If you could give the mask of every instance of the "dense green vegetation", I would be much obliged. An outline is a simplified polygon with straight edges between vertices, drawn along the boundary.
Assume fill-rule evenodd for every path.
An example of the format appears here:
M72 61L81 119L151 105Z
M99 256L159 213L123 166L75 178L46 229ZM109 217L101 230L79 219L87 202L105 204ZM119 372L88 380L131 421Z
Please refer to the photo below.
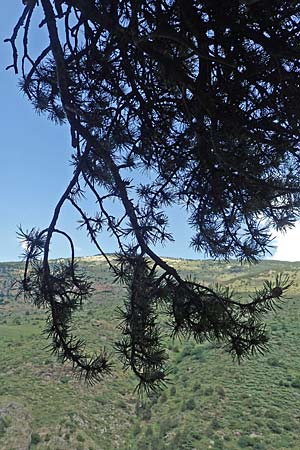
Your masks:
M298 351L300 332L300 307L299 303L300 263L286 263L267 261L248 267L233 261L227 264L209 261L170 260L172 264L185 276L189 275L204 283L220 282L230 286L244 297L278 272L289 273L295 281L281 310L267 318L270 340L270 353L237 364L223 351L210 343L181 342L169 340L167 326L163 323L170 359L170 385L149 399L141 398L134 392L135 382L131 374L122 372L121 364L116 360L112 375L96 385L90 386L73 377L71 367L62 365L45 350L47 339L42 333L46 316L46 311L35 309L20 298L15 298L16 291L13 281L20 273L21 267L18 263L0 263L0 446L1 450L110 450L118 448L124 450L148 450L220 449L229 450L248 449L261 450L284 449L299 450L300 416L300 362ZM82 259L82 264L94 281L95 293L91 299L76 316L74 324L77 334L85 337L93 353L102 344L110 351L118 337L117 306L122 303L123 288L113 283L111 275L100 257Z

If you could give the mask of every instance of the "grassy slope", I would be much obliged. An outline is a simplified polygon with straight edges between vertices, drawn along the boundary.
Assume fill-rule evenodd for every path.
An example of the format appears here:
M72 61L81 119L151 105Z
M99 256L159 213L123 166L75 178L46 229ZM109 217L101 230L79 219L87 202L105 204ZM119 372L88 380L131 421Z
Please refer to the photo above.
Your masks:
M206 283L218 281L230 285L244 296L267 279L283 271L295 277L295 283L282 310L268 318L271 341L270 352L264 356L247 361L238 366L223 351L208 343L201 345L190 342L168 342L170 364L173 368L172 383L163 391L149 400L141 401L133 392L135 382L131 374L124 374L117 359L112 376L95 386L87 386L72 376L70 368L61 365L44 350L47 343L42 333L45 316L44 311L34 309L20 298L16 300L9 286L20 270L19 264L0 264L0 377L0 450L54 450L167 449L224 449L233 450L245 448L261 450L284 449L299 450L300 416L300 362L298 351L300 328L300 307L299 303L300 263L285 263L266 261L249 268L234 262L227 264L205 261L170 260L172 264L182 272ZM81 262L95 282L96 293L76 318L75 325L78 334L86 337L92 350L96 350L99 345L111 349L117 337L116 307L121 304L123 293L119 286L112 284L112 279L101 258L85 258Z

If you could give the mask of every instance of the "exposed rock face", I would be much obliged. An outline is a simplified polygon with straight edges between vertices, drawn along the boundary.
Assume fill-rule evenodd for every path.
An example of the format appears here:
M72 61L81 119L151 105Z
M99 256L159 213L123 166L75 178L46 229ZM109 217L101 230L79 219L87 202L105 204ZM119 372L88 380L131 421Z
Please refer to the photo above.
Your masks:
M24 407L25 406L15 403L10 403L6 405L1 405L0 410L0 446L1 450L29 450L31 445L31 417Z

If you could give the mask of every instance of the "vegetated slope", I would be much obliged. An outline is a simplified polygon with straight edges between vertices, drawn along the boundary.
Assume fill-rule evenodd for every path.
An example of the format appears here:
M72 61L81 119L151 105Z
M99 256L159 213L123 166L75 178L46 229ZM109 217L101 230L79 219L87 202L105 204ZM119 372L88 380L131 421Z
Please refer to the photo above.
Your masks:
M20 298L15 298L16 291L10 288L15 277L20 275L21 265L17 263L0 264L0 450L101 450L120 449L124 450L241 449L245 448L261 450L284 449L299 450L300 418L300 359L298 349L300 333L300 263L266 261L250 266L241 266L238 262L222 263L217 262L171 259L171 263L183 273L206 283L221 282L246 296L264 281L280 272L289 273L295 280L287 299L281 310L268 317L268 327L271 335L270 352L262 357L256 357L239 365L220 349L212 344L167 340L171 368L170 385L149 399L141 399L134 392L135 381L132 375L124 372L116 357L112 355L115 364L111 376L95 386L89 386L73 377L70 366L62 366L45 348L48 342L42 333L47 312L35 309ZM81 258L81 263L94 281L95 294L76 316L74 326L77 335L85 337L92 351L103 345L111 352L118 335L116 307L122 303L123 288L115 284L101 257Z

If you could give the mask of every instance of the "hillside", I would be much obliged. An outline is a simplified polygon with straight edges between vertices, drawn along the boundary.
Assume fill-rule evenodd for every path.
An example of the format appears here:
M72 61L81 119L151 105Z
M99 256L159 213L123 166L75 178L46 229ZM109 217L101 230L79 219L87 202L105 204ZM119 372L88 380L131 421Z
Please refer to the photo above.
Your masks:
M250 266L242 266L236 262L225 263L175 259L169 259L170 263L182 273L206 283L218 282L229 285L243 297L248 295L265 280L280 272L288 273L295 281L281 310L267 318L270 338L270 352L237 365L228 355L211 343L199 343L167 340L171 368L170 383L164 390L148 399L140 399L134 391L136 382L130 373L124 373L115 355L112 375L96 385L88 386L73 376L70 367L61 365L46 349L47 341L43 331L46 313L15 297L16 291L13 282L21 272L21 263L0 263L0 450L152 450L219 449L229 450L248 449L265 450L282 449L299 450L300 418L300 359L299 355L300 319L300 263L266 261ZM77 335L85 337L92 351L103 345L111 352L118 335L116 307L122 303L123 289L115 283L101 256L79 260L94 282L95 294L76 316L74 325Z

